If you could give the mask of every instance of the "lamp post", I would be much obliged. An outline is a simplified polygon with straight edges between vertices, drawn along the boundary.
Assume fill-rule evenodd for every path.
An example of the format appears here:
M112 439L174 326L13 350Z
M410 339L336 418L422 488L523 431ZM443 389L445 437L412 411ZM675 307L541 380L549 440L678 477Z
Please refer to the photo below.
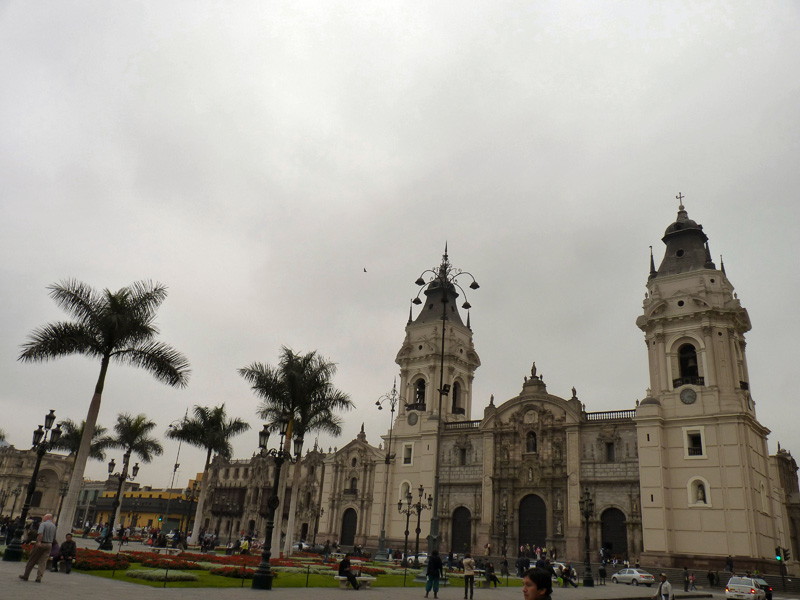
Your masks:
M41 461L50 447L58 441L62 433L60 424L53 428L56 416L53 409L45 417L45 426L41 425L34 431L32 449L36 450L37 458L31 478L28 484L25 499L19 521L19 526L15 528L12 541L6 549L3 557L3 561L20 561L22 556L22 543L21 538L36 487ZM16 507L16 497L14 507Z
M388 560L388 555L386 551L386 532L385 530L388 499L388 488L390 473L390 465L395 456L391 451L392 447L392 436L393 430L394 414L398 401L398 396L395 378L393 389L388 393L380 397L376 402L379 411L383 409L383 403L388 403L390 408L390 424L389 437L386 449L385 458L384 502L383 507L381 531L378 543L378 549L376 555L376 560Z
M118 478L118 487L112 505L109 524L107 533L100 546L101 550L113 550L113 535L115 524L117 511L121 503L121 497L123 485L125 481L135 479L139 471L139 466L138 462L134 465L129 475L129 463L131 455L130 449L123 454L123 467L121 473L113 473L116 466L115 460L112 458L108 465L108 470L109 478L115 477Z
M594 587L594 582L591 571L590 552L590 542L589 521L594 511L594 501L591 496L588 488L585 488L582 496L579 501L580 510L585 522L585 552L583 587Z
M502 535L501 556L507 556L507 538L509 519L507 507L507 503L504 501L501 507L498 519L500 527L501 527Z
M186 520L184 540L188 540L190 522L193 511L194 504L199 496L198 483L195 479L192 483L191 487L187 489L186 494L187 509L186 512Z
M14 489L9 488L6 492L6 500L10 496L14 495L14 503L13 503L10 515L10 519L12 519L15 511L18 498L22 492L24 488L23 484L18 484ZM5 505L5 499L4 502L3 509Z
M56 520L56 524L60 522L60 517L64 499L68 492L69 486L68 482L64 482L60 487L59 491L60 499L58 511Z
M419 541L421 530L420 523L422 511L432 509L433 503L433 497L428 494L427 503L423 503L424 488L421 484L418 489L418 501L412 504L413 497L410 491L406 494L406 506L404 509L402 500L398 501L398 511L402 514L406 514L405 548L404 549L404 563L407 563L407 549L409 532L408 530L410 517L413 513L417 515L416 538L414 564L414 568L420 568L418 557L419 553Z
M412 302L417 305L422 304L420 295L424 290L427 296L438 291L441 295L442 311L442 329L440 363L440 384L438 390L438 406L434 473L434 481L432 515L429 539L429 552L439 549L439 516L440 442L443 425L442 411L443 397L449 394L451 385L444 383L445 334L447 318L447 309L451 295L454 301L458 296L457 289L464 295L465 300L461 307L467 311L472 307L467 300L466 293L457 280L462 276L467 276L473 280L468 287L474 291L480 287L472 274L453 267L449 262L446 244L442 261L438 268L425 270L418 278L415 283L420 286L420 290ZM424 277L428 274L432 275L427 282Z
M320 517L324 515L324 508L318 505L315 505L310 508L310 513L314 519L314 530L313 534L312 545L316 546L316 538L318 531L319 521Z
M278 423L280 438L277 449L268 449L269 435L270 426L265 424L259 434L259 447L262 456L273 456L275 470L274 481L268 501L268 508L264 546L262 550L261 561L254 575L252 583L252 589L258 589L271 590L274 575L271 571L270 563L272 539L276 510L280 504L280 500L277 494L279 489L281 468L285 461L292 463L297 461L302 450L303 437L294 437L294 456L284 449L284 441L289 425L288 417Z

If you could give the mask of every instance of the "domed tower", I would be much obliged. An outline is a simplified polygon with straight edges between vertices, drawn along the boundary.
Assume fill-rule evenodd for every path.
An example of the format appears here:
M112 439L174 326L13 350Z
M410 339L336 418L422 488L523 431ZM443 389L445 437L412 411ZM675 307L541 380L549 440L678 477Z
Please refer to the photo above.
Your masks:
M647 397L637 408L636 417L639 454L643 534L646 560L654 564L677 566L700 557L717 558L720 566L725 556L768 557L771 553L776 532L771 510L767 441L768 430L757 421L748 376L744 335L751 327L747 311L742 307L722 266L718 269L712 260L704 227L690 219L681 202L675 222L668 226L662 239L667 248L657 271L652 254L643 311L635 323L644 332L648 353L650 384Z

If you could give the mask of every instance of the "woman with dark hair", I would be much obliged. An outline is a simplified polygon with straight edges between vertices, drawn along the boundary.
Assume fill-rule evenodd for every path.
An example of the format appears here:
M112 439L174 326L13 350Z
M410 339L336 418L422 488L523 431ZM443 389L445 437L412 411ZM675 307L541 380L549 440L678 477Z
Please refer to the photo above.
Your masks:
M537 568L532 568L525 572L523 579L523 588L522 586L524 600L550 600L552 592L552 583L551 576L547 571Z

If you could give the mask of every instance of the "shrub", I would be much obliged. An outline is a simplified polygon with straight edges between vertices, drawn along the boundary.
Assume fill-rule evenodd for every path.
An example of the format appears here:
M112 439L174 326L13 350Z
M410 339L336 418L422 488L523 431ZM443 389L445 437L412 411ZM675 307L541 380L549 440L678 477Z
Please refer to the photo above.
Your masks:
M165 577L168 582L173 581L196 581L199 579L197 575L176 570L167 571L162 569L152 569L150 570L137 569L130 570L125 573L127 577L143 579L149 581L164 581Z
M143 567L147 567L159 569L175 569L192 570L202 568L195 562L189 561L179 558L155 556L157 557L146 558L141 560L141 564Z

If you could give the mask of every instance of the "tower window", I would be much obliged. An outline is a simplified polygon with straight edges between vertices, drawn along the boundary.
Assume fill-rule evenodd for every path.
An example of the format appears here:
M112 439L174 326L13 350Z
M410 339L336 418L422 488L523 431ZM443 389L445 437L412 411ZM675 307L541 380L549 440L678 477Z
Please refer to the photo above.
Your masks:
M465 414L465 409L461 406L462 402L462 398L461 387L459 382L454 382L451 393L452 395L452 410L453 414Z
M536 432L531 431L526 434L526 452L533 453L537 452L537 441Z
M415 401L418 410L425 410L426 392L426 385L424 379L419 379L415 384Z
M357 491L357 478L353 477L350 481L350 487L349 489L350 493L355 494Z
M679 356L680 373L681 377L697 377L699 374L697 356L695 347L691 344L685 344L680 347L678 352Z
M460 450L459 448L459 462L460 466L462 466L466 465L467 459L467 451L465 448L461 448Z
M607 442L605 446L606 462L615 462L615 444L612 442Z
M707 458L705 443L704 432L703 427L696 427L694 428L683 428L684 433L685 455L686 458Z
M403 449L403 465L412 465L413 450L413 446L410 444L406 444Z

